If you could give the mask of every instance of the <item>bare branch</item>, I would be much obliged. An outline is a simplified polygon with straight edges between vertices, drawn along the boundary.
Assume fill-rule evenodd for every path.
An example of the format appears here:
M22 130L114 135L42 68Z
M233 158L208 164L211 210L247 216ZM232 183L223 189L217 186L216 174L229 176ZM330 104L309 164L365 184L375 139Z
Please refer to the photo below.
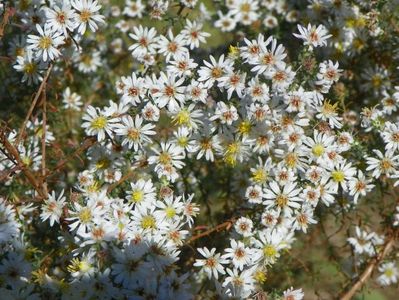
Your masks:
M23 136L26 126L27 123L32 113L41 94L45 87L50 74L54 65L50 64L46 74L36 94L23 123L19 131L15 144L16 145L18 146Z
M356 281L349 286L339 299L343 300L350 300L355 295L358 290L360 290L365 283L372 274L374 270L383 259L389 254L393 247L397 236L396 231L388 240L385 244L383 248L376 257L372 258L365 269L362 273L356 280Z

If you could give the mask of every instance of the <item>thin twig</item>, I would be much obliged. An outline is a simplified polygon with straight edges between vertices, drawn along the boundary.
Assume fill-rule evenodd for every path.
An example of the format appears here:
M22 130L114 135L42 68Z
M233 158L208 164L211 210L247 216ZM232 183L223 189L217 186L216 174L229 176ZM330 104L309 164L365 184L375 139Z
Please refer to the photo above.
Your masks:
M133 169L132 171L131 169L127 174L123 176L120 180L114 183L107 188L107 193L113 192L111 191L113 190L118 186L127 180L134 175Z
M374 270L378 265L391 250L393 248L397 234L395 232L389 239L385 244L383 248L376 257L372 258L365 269L355 282L349 286L339 299L344 300L350 300L355 295L358 290L360 290L365 283L372 274Z
M28 122L31 115L42 92L45 87L53 66L54 65L50 64L46 74L36 94L23 123L19 131L19 133L16 139L15 145L18 146L23 136L26 126L27 122Z
M187 242L188 245L196 240L208 235L216 231L220 231L225 229L228 230L230 229L233 224L235 220L235 218L233 218L212 228L204 232L203 232L191 237Z
M72 158L78 156L83 152L92 146L97 143L97 141L95 137L90 137L86 139L85 139L81 146L77 149L71 154L69 155L64 159L59 162L54 169L50 171L50 170L46 172L45 177L52 175L56 173L62 169Z
M130 169L126 175L125 175L119 180L108 187L107 192L108 193L112 192L116 187L120 185L127 180L132 177L135 173L134 171L135 169L143 167L147 165L147 160L142 160L138 161L136 165L135 165Z
M9 22L10 18L14 15L16 11L15 8L11 7L7 7L4 12L2 22L1 20L0 27L0 41L4 34L5 28L6 26Z
M42 170L42 182L43 188L46 194L48 194L46 178L45 176L46 174L46 134L47 114L47 109L46 88L46 84L45 82L43 89L43 106L42 135L41 144L42 142L42 159L41 164Z
M29 168L29 167L24 164L20 158L18 150L9 142L5 132L0 132L0 141L4 147L9 156L13 158L11 161L15 164L20 168L27 179L42 199L46 199L49 197L48 196L42 185L37 181L37 177Z

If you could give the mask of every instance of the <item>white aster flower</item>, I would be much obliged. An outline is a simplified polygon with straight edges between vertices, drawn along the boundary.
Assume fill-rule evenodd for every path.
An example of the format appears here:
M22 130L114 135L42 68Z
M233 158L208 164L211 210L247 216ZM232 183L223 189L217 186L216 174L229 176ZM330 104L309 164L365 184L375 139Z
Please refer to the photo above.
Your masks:
M399 273L398 269L395 264L395 262L387 262L382 264L378 267L378 271L382 273L377 278L378 283L383 286L387 286L396 283L398 279Z
M76 25L78 29L79 34L83 35L85 32L88 25L90 30L94 32L99 28L97 23L101 24L105 24L105 17L98 13L101 8L101 5L99 5L97 0L71 0L71 4L77 11L77 15L75 19Z
M208 248L204 247L205 248L199 248L197 249L200 254L205 258L203 259L196 259L194 266L198 267L202 267L202 270L207 274L208 278L211 278L212 276L216 279L218 279L219 272L221 274L225 274L225 272L224 268L222 264L226 264L227 260L221 257L220 253L216 253L216 248L212 248L210 251Z
M42 220L43 221L47 221L45 220L50 219L50 224L51 228L53 226L55 222L59 223L61 215L62 215L64 206L65 206L66 199L64 196L64 190L62 190L58 197L57 197L54 191L50 194L48 199L45 200L43 205L42 206L42 212L40 216Z
M328 34L328 32L324 25L314 26L310 24L308 24L307 28L302 26L298 24L297 27L300 33L301 34L292 34L296 37L303 40L304 41L304 45L308 45L310 49L313 49L313 47L318 47L327 45L327 39L331 37L333 35Z
M36 28L39 34L40 35L35 35L29 34L27 41L28 45L27 48L33 51L36 57L44 62L48 60L53 60L62 55L58 48L60 45L64 44L64 38L61 32L53 31L51 27L47 24L44 25L44 28L37 24Z

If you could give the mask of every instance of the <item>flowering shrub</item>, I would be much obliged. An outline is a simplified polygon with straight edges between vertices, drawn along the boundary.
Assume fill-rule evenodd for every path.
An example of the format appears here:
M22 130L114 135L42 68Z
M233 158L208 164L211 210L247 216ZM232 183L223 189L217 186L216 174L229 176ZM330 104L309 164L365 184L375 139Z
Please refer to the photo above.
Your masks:
M365 292L365 283L374 281L374 288L396 284L399 273L396 262L399 215L399 206L396 186L399 182L399 84L397 76L398 1L269 0L177 1L17 0L0 4L1 71L0 190L0 299L311 299L315 297L350 299L357 293ZM318 285L314 278L320 275L310 260L314 249L332 264L338 274L333 291Z

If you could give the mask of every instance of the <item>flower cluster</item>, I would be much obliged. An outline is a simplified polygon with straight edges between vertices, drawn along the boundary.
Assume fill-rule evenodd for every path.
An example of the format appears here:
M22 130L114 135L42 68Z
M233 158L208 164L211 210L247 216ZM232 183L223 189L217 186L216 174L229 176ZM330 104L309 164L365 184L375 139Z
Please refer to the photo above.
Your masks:
M396 284L399 273L393 251L398 234L399 206L395 197L399 180L399 83L394 76L398 58L388 41L395 32L383 18L384 14L397 18L390 3L357 5L346 1L311 1L307 4L286 0L276 1L230 0L201 3L197 1L132 1L60 0L26 2L21 0L13 6L0 6L0 13L13 21L5 27L4 50L10 76L4 79L11 99L16 95L28 104L9 108L25 112L1 123L0 137L0 201L0 294L7 298L96 299L193 299L197 296L206 299L251 299L264 296L273 299L304 299L309 286L293 289L288 269L299 246L321 242L340 266L350 259L353 270L344 270L346 278L364 278L360 270L379 270L375 281L381 286ZM340 242L346 241L342 253L335 254L331 239L337 235Z

